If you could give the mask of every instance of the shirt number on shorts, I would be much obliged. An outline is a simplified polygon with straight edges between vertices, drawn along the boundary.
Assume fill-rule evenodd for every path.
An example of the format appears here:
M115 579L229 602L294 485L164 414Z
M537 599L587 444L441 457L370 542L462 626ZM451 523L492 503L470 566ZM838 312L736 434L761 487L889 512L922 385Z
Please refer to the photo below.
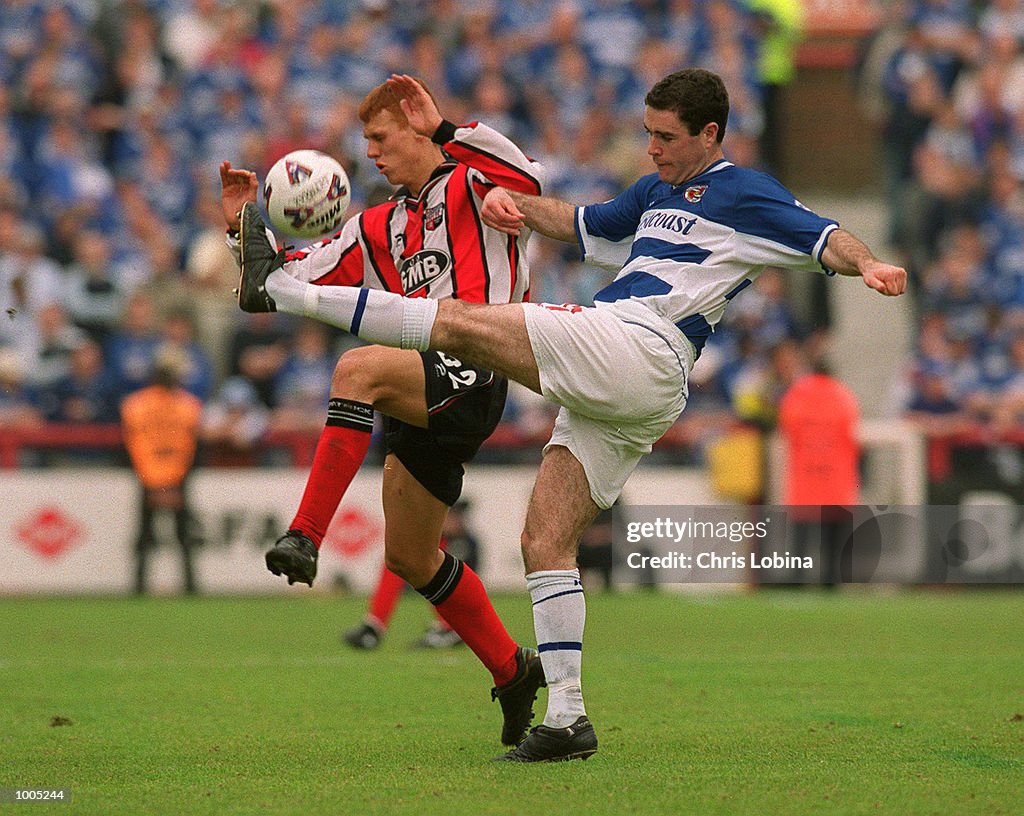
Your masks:
M445 371L451 382L454 389L459 389L465 387L469 387L475 384L477 380L477 372L473 370L461 370L463 365L462 361L458 359L439 352L438 356L445 367Z

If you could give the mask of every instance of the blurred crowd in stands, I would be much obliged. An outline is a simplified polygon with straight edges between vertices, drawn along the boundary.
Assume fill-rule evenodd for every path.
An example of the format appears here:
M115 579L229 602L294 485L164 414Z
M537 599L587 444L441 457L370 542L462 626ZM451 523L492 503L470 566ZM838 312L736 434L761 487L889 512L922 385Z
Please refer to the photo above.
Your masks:
M889 240L902 254L916 291L917 341L912 361L906 368L893 402L930 433L939 435L974 429L983 437L1020 437L1024 428L1024 2L1001 0L973 4L959 0L931 0L891 6L885 23L865 45L859 74L863 98L881 130L889 213Z
M775 169L776 89L793 79L792 52L800 34L796 0L501 0L5 0L0 6L0 287L7 313L0 316L0 428L39 423L113 423L122 397L148 383L158 349L169 344L186 351L190 364L185 386L206 403L205 435L215 460L260 461L260 441L268 431L319 431L334 363L352 337L280 315L242 315L230 294L238 272L224 244L217 166L223 159L261 173L291 148L314 147L338 157L351 175L354 214L393 193L366 155L356 108L362 96L396 70L425 79L449 120L489 122L547 164L550 194L581 203L607 199L650 169L641 122L643 95L655 80L684 65L703 65L724 76L733 102L724 148L735 163ZM979 7L963 0L921 0L892 4L881 28L865 43L857 79L877 120L884 152L893 244L905 257L919 288L920 338L897 408L936 416L979 417L1001 428L1024 417L1024 3L1006 0ZM783 275L770 269L735 303L693 372L690 406L668 437L690 456L736 417L770 427L782 394L795 377L826 353L828 319L798 319ZM606 275L580 263L574 247L532 240L532 300L588 304ZM530 443L545 438L554 414L544 400L516 387L497 438Z

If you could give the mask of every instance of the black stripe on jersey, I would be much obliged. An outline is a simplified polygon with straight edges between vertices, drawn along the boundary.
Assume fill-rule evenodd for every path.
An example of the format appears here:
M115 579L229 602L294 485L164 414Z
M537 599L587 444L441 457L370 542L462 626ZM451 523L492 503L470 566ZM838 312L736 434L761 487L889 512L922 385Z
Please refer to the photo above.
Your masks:
M385 232L387 239L387 244L388 254L394 259L394 252L392 230L391 230L394 218L398 208L395 206L388 213L385 223Z
M540 181L521 167L497 156L494 154L473 145L460 141L458 144L460 148L472 151L487 158L492 161L505 167L530 181L535 187L539 195L541 188ZM485 175L485 171L479 171Z
M474 215L474 222L476 227L484 277L484 303L490 303L491 279L482 220L476 205L471 174L466 171L465 180L467 200Z
M448 173L456 169L458 165L456 162L449 160L442 163L433 173L437 174L440 169L444 171L443 175L433 175L420 192L419 196L415 199L410 198L409 201L425 202L430 190L440 182L445 179Z
M384 291L390 291L381 271L374 256L372 245L366 232L365 227L363 214L359 214L359 227L366 251L366 255ZM390 245L390 234L388 240Z
M509 262L510 276L510 288L509 297L510 301L514 298L516 289L518 283L519 271L518 267L519 259L519 253L518 240L516 236L508 235L506 238L507 254Z

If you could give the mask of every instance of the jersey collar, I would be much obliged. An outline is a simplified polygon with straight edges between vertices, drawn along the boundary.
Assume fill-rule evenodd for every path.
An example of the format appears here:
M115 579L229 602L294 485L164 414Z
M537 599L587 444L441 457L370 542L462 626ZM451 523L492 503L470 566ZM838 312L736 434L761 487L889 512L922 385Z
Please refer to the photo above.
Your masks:
M734 165L725 158L721 158L713 162L697 175L677 185L672 185L673 190L690 186L697 182L701 178L706 175L713 173Z
M456 167L457 162L451 159L446 159L434 169L418 195L414 197L408 187L403 186L390 196L389 200L394 201L405 199L415 202L422 200L424 196L437 180L451 172Z

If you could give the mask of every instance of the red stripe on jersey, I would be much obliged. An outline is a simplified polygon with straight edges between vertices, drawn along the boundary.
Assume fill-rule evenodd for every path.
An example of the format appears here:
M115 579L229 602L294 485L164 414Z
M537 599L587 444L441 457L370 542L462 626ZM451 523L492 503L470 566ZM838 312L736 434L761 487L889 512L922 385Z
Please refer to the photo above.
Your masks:
M374 271L387 291L403 293L402 283L391 252L391 222L397 206L393 201L365 210L360 216L360 226L363 239L368 251L368 258Z
M353 241L353 243L343 251L334 267L323 275L310 282L316 285L341 286L362 286L364 279L363 255L358 241Z
M451 276L453 293L452 297L475 303L488 303L489 277L483 240L483 227L476 209L471 192L467 166L459 165L452 173L447 182L445 194L446 219L448 226L448 242L453 264Z
M459 141L451 141L444 144L444 150L454 159L471 165L494 183L515 191L536 195L541 193L540 183L535 177L516 166L486 151Z
M490 190L495 188L497 185L490 183L486 183L477 179L473 179L473 188L475 192L481 199L485 197Z

